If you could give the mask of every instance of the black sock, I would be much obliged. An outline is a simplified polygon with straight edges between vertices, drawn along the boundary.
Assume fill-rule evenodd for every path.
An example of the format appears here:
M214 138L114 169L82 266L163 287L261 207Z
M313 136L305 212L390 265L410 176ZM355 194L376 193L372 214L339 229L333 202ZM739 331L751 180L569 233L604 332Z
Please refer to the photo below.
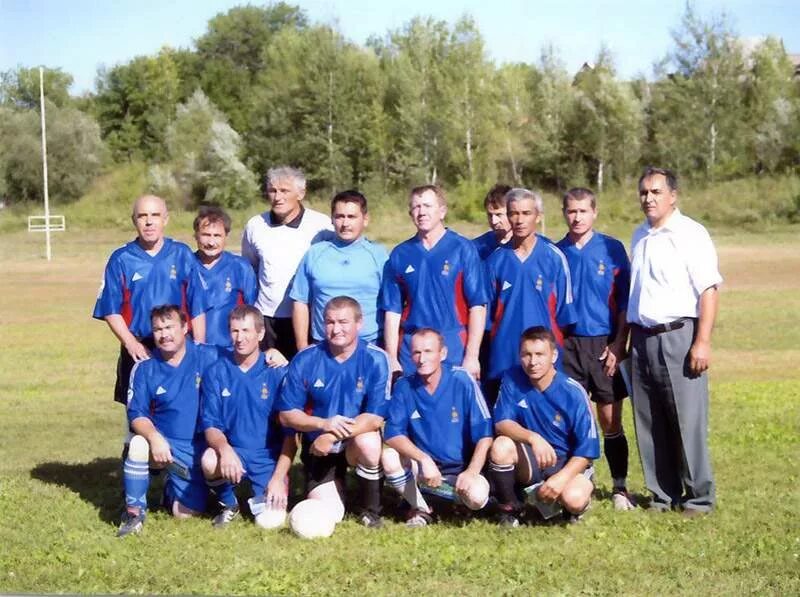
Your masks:
M608 462L611 475L615 488L619 485L624 486L628 471L628 461L629 451L627 439L623 431L618 432L620 433L604 437L604 453Z
M500 465L490 462L489 467L489 474L491 478L494 490L500 509L504 511L515 512L521 509L521 505L515 493L516 474L514 465Z
M374 467L368 467L359 464L356 469L356 475L358 482L361 505L363 510L379 515L381 511L381 499L382 481L383 477L380 466Z

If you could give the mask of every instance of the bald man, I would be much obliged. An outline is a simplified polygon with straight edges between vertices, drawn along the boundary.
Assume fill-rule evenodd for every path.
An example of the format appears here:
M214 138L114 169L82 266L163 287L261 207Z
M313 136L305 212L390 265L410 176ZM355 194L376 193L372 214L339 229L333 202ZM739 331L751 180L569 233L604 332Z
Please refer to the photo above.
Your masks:
M108 261L92 317L105 321L121 345L114 396L114 400L123 404L127 403L128 383L131 369L135 363L148 359L154 346L150 315L154 307L170 304L178 305L190 321L194 341L205 342L205 296L202 291L204 284L198 264L191 249L187 245L165 237L164 232L169 216L165 200L153 195L144 195L135 201L132 211L132 222L137 232L137 238L114 251Z

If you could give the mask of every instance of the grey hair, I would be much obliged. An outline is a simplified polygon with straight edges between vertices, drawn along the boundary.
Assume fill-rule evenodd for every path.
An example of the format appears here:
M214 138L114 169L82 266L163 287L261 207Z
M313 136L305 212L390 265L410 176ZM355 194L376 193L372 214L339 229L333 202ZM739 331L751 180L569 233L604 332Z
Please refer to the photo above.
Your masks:
M535 208L539 214L543 214L544 210L543 199L538 193L524 188L513 188L506 193L505 198L506 205L509 206L512 202L529 199L533 200Z
M279 166L268 169L266 176L266 182L276 182L281 180L292 179L299 190L306 190L306 178L303 172L298 168L287 166Z

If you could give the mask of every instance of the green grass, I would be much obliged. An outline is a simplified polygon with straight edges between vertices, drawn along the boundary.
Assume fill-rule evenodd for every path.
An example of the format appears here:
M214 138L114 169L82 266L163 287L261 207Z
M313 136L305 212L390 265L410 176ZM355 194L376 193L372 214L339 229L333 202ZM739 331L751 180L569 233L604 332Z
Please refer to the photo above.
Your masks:
M800 301L800 247L795 229L773 234L719 234L724 285L712 367L711 449L718 485L719 509L710 517L688 521L676 514L614 513L607 499L597 499L582 524L570 527L540 526L504 532L485 520L446 524L412 533L393 521L386 529L371 533L347 519L329 540L302 542L286 532L265 532L242 520L223 532L212 531L208 519L179 522L153 511L141 536L118 541L114 536L120 504L120 452L124 410L110 399L117 346L106 326L89 318L107 253L133 235L122 225L90 232L78 226L54 237L54 262L42 260L42 237L9 231L0 236L0 339L0 546L0 592L207 594L654 594L800 594L800 495L797 463L800 459L800 381L798 377ZM370 230L388 245L411 234L410 227L395 210L376 210ZM630 485L636 493L645 493L633 440ZM610 483L606 462L598 463L598 497L607 497ZM174 235L189 240L185 219L170 222ZM479 226L456 223L457 229L477 233ZM626 425L632 438L631 414L626 406Z

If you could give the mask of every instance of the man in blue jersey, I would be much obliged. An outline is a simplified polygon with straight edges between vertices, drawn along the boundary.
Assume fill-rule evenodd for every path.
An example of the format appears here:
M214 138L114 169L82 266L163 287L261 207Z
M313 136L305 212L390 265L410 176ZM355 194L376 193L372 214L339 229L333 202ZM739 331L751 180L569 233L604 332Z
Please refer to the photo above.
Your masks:
M359 484L360 502L359 523L371 528L382 527L380 496L382 474L380 466L381 441L380 432L390 395L390 372L388 355L381 349L358 338L363 321L360 305L352 297L340 296L330 300L324 310L326 337L325 342L303 349L290 363L279 404L281 423L302 433L301 458L305 467L308 498L323 500L340 521L344 514L344 477L348 466L354 466Z
M408 209L417 231L415 236L399 245L392 251L383 276L380 306L385 312L384 336L386 349L392 360L393 370L411 374L415 369L410 353L411 334L418 329L429 326L442 334L447 348L448 363L462 366L478 379L480 375L479 350L485 327L487 298L482 264L473 243L444 226L444 219L447 212L446 196L439 186L425 185L411 190Z
M225 354L204 374L202 384L202 411L200 427L209 446L202 458L203 471L210 487L220 502L221 511L213 520L214 527L224 527L237 517L239 508L233 487L245 478L250 480L253 492L249 506L257 524L264 528L274 528L283 524L287 504L288 474L296 449L294 434L283 430L278 421L277 401L286 368L269 368L259 349L259 344L265 332L262 313L250 305L239 305L230 312L229 323L233 352Z
M324 307L331 298L342 295L350 296L358 301L363 311L363 324L359 336L369 342L376 343L382 335L383 320L377 305L384 265L388 258L388 254L382 245L370 241L364 235L369 219L366 197L358 191L350 190L336 194L331 203L331 216L336 237L331 240L321 241L311 246L301 262L294 279L290 295L294 302L292 317L298 351L308 346L310 324L311 339L315 342L320 342L325 338Z
M472 240L482 260L486 260L497 247L510 241L512 236L511 226L507 216L505 196L507 192L511 190L510 186L502 184L495 184L487 194L484 200L484 206L490 230Z
M137 199L133 206L132 219L138 238L113 252L106 267L103 281L94 309L93 318L105 320L121 346L114 396L115 401L125 404L130 373L134 363L146 360L154 346L150 315L154 307L166 304L177 304L191 320L192 337L198 342L205 342L205 297L202 278L195 258L189 246L165 237L164 230L169 218L165 202L159 197L147 195Z
M411 343L412 358L416 366L416 372L399 380L395 385L384 431L387 446L383 452L382 461L388 484L396 490L410 506L406 522L409 527L425 526L433 521L433 511L425 498L425 494L448 498L467 505L472 509L480 509L486 503L471 504L470 496L480 491L479 486L484 480L480 474L492 441L492 422L490 413L477 383L464 369L446 364L447 348L440 333L430 328L424 328L414 332Z
M616 510L624 511L633 509L634 505L627 491L626 482L628 467L628 444L622 425L622 400L628 395L617 365L625 355L628 332L626 316L630 278L630 265L624 246L620 241L594 230L597 214L596 197L590 189L574 188L566 192L562 200L562 209L568 228L567 234L557 245L566 256L570 267L577 321L571 333L565 338L562 353L564 372L582 385L595 403L599 422L603 435L604 451L612 477L612 501Z
M569 266L563 253L548 239L536 233L537 224L544 210L540 195L526 189L514 188L506 194L507 213L512 227L512 240L494 251L486 262L488 285L490 296L490 331L489 370L485 376L487 400L494 403L503 373L518 363L517 349L520 336L526 328L540 325L552 330L559 346L563 344L563 331L576 322L573 304Z
M563 506L565 521L574 522L588 508L593 490L592 475L592 461L599 457L599 441L587 394L580 384L555 369L557 350L554 333L542 326L526 329L519 343L519 364L504 374L499 397L494 412L495 430L498 436L492 444L489 469L501 513L500 522L505 526L519 526L518 516L523 507L516 493L517 487L525 487L530 499L540 504L540 512L552 511L552 505Z
M127 411L129 425L133 434L125 461L123 474L126 498L126 509L117 535L121 537L140 532L146 516L150 469L168 469L164 489L164 504L175 517L186 518L206 510L207 490L200 466L200 458L205 445L202 435L196 429L199 411L199 387L202 374L217 358L217 348L187 341L188 328L185 315L178 305L166 305L152 309L151 322L155 344L152 357L136 364L131 372Z
M247 260L225 250L227 239L231 229L231 220L227 213L219 207L209 206L201 206L193 223L194 234L197 245L196 255L206 284L206 298L208 310L206 312L206 343L226 348L231 348L231 337L228 326L228 317L232 309L239 304L254 304L259 290L253 268Z

